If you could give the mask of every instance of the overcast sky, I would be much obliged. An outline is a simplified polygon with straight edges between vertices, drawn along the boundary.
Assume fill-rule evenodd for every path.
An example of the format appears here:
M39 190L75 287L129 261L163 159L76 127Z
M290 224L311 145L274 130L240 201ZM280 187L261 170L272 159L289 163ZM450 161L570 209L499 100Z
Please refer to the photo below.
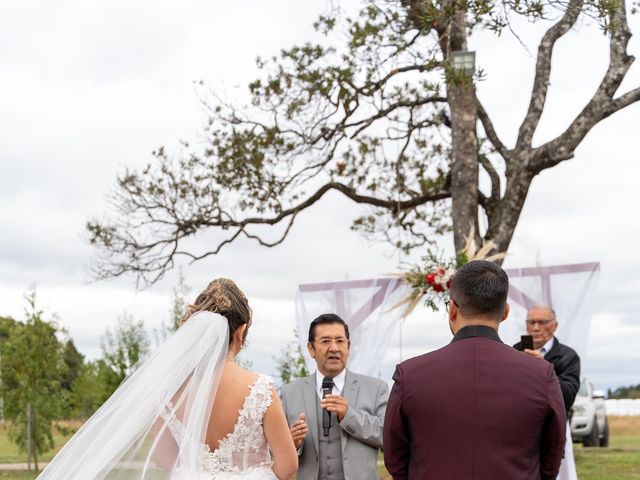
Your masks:
M236 95L254 78L256 55L271 56L283 48L307 39L315 16L327 8L327 0L216 1L53 1L25 1L0 3L0 314L23 318L24 293L35 281L41 304L50 313L56 312L81 351L90 358L100 355L100 336L125 312L145 321L150 330L168 319L175 273L143 292L135 291L133 278L89 284L86 269L93 253L83 237L86 219L105 211L105 196L124 167L136 168L150 160L150 152L159 145L178 152L180 139L198 142L206 119L193 82L200 79ZM635 105L597 125L577 151L575 158L535 178L504 266L518 267L599 261L602 269L583 372L600 388L640 383L640 289L638 243L640 232L637 209L640 203L638 122L640 105ZM398 263L418 258L401 256L385 245L370 245L348 229L351 220L361 211L337 195L330 195L300 218L287 242L270 250L246 241L231 245L220 255L183 270L194 296L211 278L226 276L235 279L251 300L256 318L245 357L253 362L255 369L275 374L273 355L290 340L294 321L293 299L299 283L375 277L396 270ZM528 103L536 40L543 34L534 26L525 25L521 36L529 46L529 52L506 34L499 39L485 33L470 41L487 78L478 84L478 93L504 141L511 146ZM536 140L542 141L561 132L590 97L606 67L609 46L595 24L586 21L557 44L547 106ZM444 317L417 315L405 321L401 354L397 332L385 361L389 368L400 359L439 347L451 339ZM640 22L636 15L629 19L635 34L628 51L640 57ZM640 66L634 63L621 91L640 86Z

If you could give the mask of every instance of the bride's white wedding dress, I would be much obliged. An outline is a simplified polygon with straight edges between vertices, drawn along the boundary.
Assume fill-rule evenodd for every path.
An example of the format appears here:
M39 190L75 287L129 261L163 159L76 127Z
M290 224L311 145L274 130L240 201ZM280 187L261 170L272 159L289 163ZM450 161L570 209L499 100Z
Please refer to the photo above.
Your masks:
M237 421L232 432L219 442L219 446L213 453L206 444L202 444L202 452L198 472L178 471L174 472L171 480L230 480L234 479L251 480L278 480L271 468L272 461L268 444L264 433L263 424L264 414L272 402L271 393L272 379L264 375L259 375L255 382L251 385L249 393L245 399ZM184 425L176 416L173 410L168 410L162 415L172 435L178 444L182 443L184 434Z
M228 352L229 329L227 320L220 315L205 311L195 313L149 357L136 370L80 429L40 474L39 480L274 480L271 457L263 428L263 417L272 400L270 378L260 375L250 388L233 431L211 453L205 441L211 413Z

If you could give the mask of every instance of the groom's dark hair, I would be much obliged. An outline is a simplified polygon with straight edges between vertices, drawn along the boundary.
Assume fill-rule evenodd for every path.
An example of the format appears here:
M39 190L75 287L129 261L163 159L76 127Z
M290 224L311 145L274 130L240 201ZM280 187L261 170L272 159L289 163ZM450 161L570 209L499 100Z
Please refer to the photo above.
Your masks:
M477 260L468 263L461 267L452 278L450 296L465 316L492 316L499 317L504 310L506 304L509 286L508 276L504 270L493 262Z
M315 334L316 326L320 324L339 324L343 325L345 331L345 335L348 340L349 338L349 329L347 324L341 317L336 314L332 313L327 313L319 316L314 319L311 323L309 328L308 341L312 343L315 339Z

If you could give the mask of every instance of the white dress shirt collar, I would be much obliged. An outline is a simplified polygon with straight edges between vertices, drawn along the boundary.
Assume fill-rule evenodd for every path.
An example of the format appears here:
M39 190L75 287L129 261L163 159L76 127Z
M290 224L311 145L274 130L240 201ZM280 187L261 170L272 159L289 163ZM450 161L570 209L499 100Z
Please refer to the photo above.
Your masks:
M540 350L543 355L546 355L551 349L553 345L554 341L554 337L550 337L552 338L546 343L542 346Z
M343 369L342 372L333 378L334 384L332 391L332 394L341 395L344 388L345 381L346 377L346 369ZM316 371L316 382L317 388L316 390L320 398L322 398L322 383L324 376L318 371Z

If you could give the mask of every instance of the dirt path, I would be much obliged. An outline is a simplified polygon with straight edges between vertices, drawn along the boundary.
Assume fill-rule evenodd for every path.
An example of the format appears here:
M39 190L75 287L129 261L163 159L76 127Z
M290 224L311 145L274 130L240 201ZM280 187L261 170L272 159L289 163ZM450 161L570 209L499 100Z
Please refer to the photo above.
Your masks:
M28 470L28 463L7 463L5 464L0 464L0 471L15 471L24 470L24 471ZM38 462L38 468L41 472L48 463L49 462ZM32 470L34 466L32 463L31 468L32 466Z

